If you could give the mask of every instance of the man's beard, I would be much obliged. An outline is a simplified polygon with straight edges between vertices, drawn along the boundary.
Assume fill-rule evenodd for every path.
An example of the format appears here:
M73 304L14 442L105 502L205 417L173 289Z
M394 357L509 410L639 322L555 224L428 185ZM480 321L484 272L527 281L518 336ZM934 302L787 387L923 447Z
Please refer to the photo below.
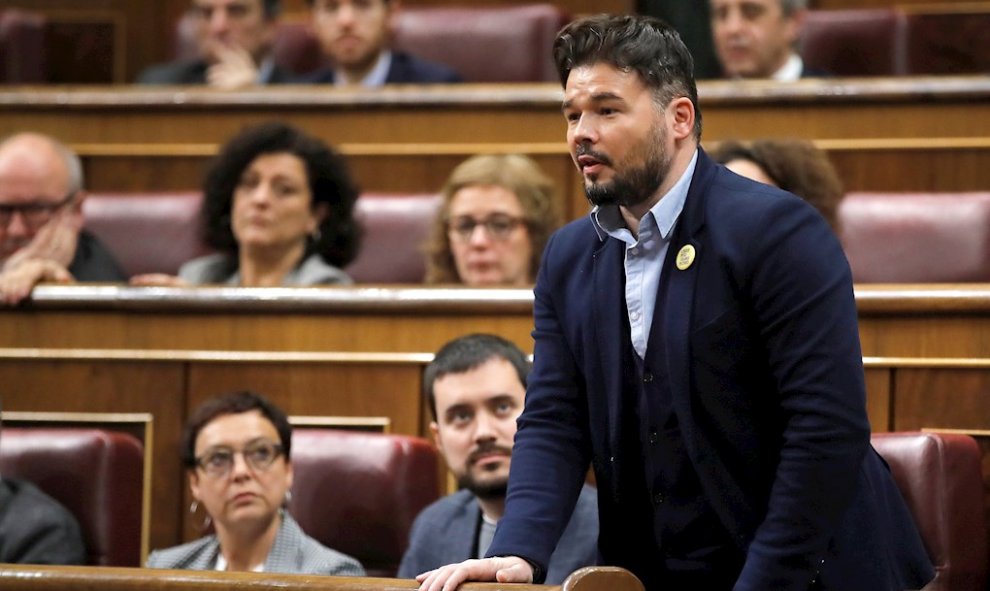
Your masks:
M585 183L585 192L588 199L593 205L600 206L615 204L626 208L641 204L652 198L668 175L671 167L671 160L665 151L666 130L657 124L639 146L627 155L627 159L639 153L644 154L642 166L622 171L615 169L614 179L608 183ZM578 155L582 153L579 147Z
M508 478L505 477L490 481L480 482L468 471L461 475L457 479L458 487L468 490L477 497L484 500L491 500L504 498L507 494Z

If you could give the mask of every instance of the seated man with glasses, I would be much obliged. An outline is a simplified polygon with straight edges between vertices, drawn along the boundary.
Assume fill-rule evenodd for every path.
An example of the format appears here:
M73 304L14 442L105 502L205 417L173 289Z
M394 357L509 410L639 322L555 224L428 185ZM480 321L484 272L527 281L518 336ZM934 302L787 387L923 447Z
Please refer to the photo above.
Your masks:
M271 572L293 574L315 574L362 577L366 572L354 558L325 547L304 533L297 522L285 511L293 479L291 459L291 427L284 412L261 395L250 392L236 392L208 400L194 411L183 432L181 451L193 499L189 511L194 516L201 505L205 515L196 519L204 532L212 525L215 532L190 543L150 553L146 566L153 568L203 570Z
M82 203L84 199L82 168L78 156L55 139L35 133L21 133L0 141L0 296L7 304L14 304L27 297L37 283L45 281L69 282L76 281L114 282L126 280L126 276L111 255L93 236L82 230Z
M444 200L427 246L427 283L436 284L461 283L472 287L503 286L532 286L543 249L549 236L559 225L555 189L552 182L529 157L518 155L480 155L472 157L455 168L442 190Z

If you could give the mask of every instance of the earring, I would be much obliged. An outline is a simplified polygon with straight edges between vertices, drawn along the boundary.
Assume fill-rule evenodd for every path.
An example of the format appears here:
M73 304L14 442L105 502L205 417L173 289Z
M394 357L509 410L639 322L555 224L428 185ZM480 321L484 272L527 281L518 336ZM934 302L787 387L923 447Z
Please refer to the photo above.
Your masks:
M288 507L291 503L292 499L292 492L291 490L287 490L284 497L284 501L283 505L284 507Z
M207 513L202 523L199 527L200 531L204 532L208 530L212 523L212 517ZM195 515L199 507L198 500L194 499L190 504L189 511L191 515Z
M311 239L313 243L317 243L321 240L322 236L320 229L317 226L310 234Z

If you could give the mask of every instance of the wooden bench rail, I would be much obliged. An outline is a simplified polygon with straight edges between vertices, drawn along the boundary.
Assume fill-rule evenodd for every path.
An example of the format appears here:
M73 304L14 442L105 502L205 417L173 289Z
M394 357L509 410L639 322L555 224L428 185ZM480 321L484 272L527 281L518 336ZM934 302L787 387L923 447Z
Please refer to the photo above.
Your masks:
M412 580L377 578L336 577L309 575L289 575L269 573L161 570L152 569L62 566L17 565L0 565L0 587L6 591L202 591L262 590L277 589L283 591L395 591L417 589L419 584ZM464 591L491 591L510 588L520 591L560 590L565 591L644 591L641 582L627 570L611 567L589 567L577 571L568 577L561 586L515 585L510 586L485 583L472 583L461 586Z

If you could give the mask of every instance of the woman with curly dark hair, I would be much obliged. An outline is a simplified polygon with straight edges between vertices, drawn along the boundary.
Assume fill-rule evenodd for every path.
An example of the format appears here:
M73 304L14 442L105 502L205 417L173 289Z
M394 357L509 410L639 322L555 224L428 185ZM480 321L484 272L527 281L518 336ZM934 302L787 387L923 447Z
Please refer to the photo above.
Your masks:
M156 274L134 277L131 283L144 285L222 284L242 286L295 286L351 283L351 279L340 269L355 257L359 245L360 229L352 215L358 191L348 172L344 159L321 141L285 124L272 122L245 129L226 144L212 165L205 179L202 218L205 242L219 252L192 260L183 265L177 277Z
M524 286L533 284L543 249L551 233L560 225L556 205L556 190L552 182L532 159L522 155L480 155L470 158L456 167L442 189L443 202L426 247L427 259L427 284L462 284L474 287L491 286Z
M814 206L833 228L837 229L837 207L844 194L841 180L826 154L814 146L810 141L799 139L759 139L745 144L737 141L723 141L711 153L712 158L739 175L786 190L804 199Z

